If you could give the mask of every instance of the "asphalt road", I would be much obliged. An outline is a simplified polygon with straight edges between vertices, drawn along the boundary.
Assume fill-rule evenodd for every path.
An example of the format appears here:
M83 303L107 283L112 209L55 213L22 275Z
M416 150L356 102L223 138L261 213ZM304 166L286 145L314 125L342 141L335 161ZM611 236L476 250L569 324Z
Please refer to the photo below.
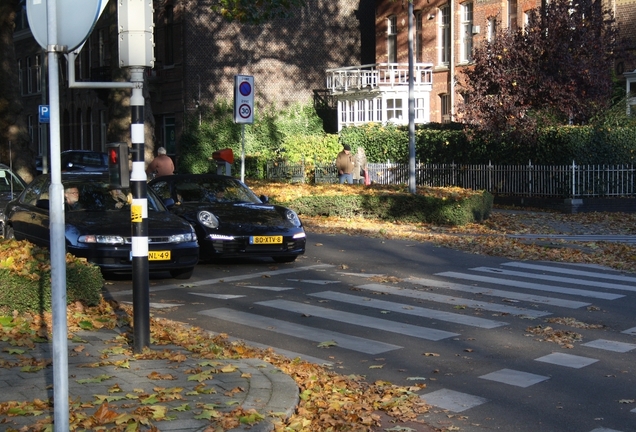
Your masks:
M424 383L428 386L419 393L436 408L428 420L434 426L454 426L463 431L576 432L636 431L636 388L634 384L634 358L636 351L636 277L596 266L538 262L513 262L507 259L468 254L417 242L309 234L307 254L291 264L277 264L267 259L200 264L189 281L178 281L158 274L151 278L151 308L155 314L241 339L250 344L269 346L284 354L330 365L339 373L365 375L368 381L385 380L400 385ZM107 290L118 301L132 301L130 280L108 281ZM586 324L583 329L564 324L564 319ZM551 328L554 334L538 334ZM546 321L561 318L555 323Z

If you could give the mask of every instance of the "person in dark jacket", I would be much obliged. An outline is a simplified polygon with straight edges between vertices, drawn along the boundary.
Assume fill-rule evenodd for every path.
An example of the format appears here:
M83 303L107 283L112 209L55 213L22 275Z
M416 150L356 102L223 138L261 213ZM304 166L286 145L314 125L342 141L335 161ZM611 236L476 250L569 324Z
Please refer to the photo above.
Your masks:
M337 155L336 162L336 169L338 170L339 182L341 184L345 183L353 184L353 177L352 175L354 167L354 162L351 153L351 149L349 145L345 144L342 151Z

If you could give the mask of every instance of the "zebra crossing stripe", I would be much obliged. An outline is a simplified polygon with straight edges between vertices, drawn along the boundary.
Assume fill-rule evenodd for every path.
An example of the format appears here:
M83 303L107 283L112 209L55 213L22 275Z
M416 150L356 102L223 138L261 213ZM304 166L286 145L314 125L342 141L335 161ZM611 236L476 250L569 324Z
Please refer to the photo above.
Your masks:
M618 284L595 281L591 281L580 279L574 279L570 277L565 277L514 271L485 267L476 267L469 270L505 275L506 276L513 276L534 279L545 280L553 282L558 282L578 285L583 286L591 286L601 288L635 292L636 291L636 287L629 286Z
M331 331L318 329L294 323L239 311L227 308L217 308L208 310L200 311L199 314L245 326L256 328L295 337L320 343L327 341L334 341L338 347L373 355L402 348L401 346L390 344Z
M500 370L481 376L479 378L498 382L519 387L525 388L549 379L550 377L505 368Z
M514 280L467 274L456 272L442 272L435 275L440 276L474 281L514 287L542 291L587 297L609 300L613 300L624 297L624 295L592 291L570 288L532 283Z
M582 307L591 305L591 303L529 294L473 286L460 284L444 281L422 278L408 279L408 282L429 287L437 287L457 291L467 292L475 294L499 297L506 299L518 300L527 302L548 304L554 306L576 309Z
M602 273L579 270L575 269L534 264L519 262L509 262L501 265L506 266L533 270L544 271L555 273L568 274L578 276L588 277L602 279L606 279L623 282L636 283L636 277L633 277L615 274Z
M339 293L331 291L309 294L312 297L317 297L325 299L368 307L421 317L476 327L490 329L506 325L509 323L487 319L465 315L418 307L392 302L367 298L362 299L358 296Z
M322 318L373 329L400 334L427 340L437 341L448 338L459 336L459 334L441 330L401 323L384 319L371 317L359 314L341 311L295 302L284 300L272 300L268 301L257 302L256 304L284 310L301 314Z
M410 289L401 288L376 284L357 285L356 288L407 297L457 306L461 305L468 307L519 316L524 316L532 318L537 318L552 314L549 312L535 310L512 306L503 305L455 297Z
M469 409L483 404L489 401L485 398L455 391L448 389L442 389L426 394L420 396L427 403L442 409L457 413L465 411Z

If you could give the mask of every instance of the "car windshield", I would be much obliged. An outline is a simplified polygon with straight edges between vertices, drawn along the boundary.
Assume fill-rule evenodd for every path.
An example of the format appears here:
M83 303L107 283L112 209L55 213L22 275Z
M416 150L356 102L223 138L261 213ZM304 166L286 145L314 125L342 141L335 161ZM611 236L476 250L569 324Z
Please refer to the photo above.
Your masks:
M117 189L110 186L107 182L95 181L64 181L64 187L65 207L67 211L119 211L124 210L130 212L130 206L132 202L132 195L129 188ZM152 193L148 193L148 211L163 211L166 209L158 201Z
M184 178L173 182L173 188L172 193L177 196L170 196L178 202L187 203L247 203L262 204L261 200L248 188L240 182L232 178L194 177L192 178ZM152 187L164 198L167 198L168 182L159 182Z
M23 184L8 170L0 169L0 193L20 193L24 188Z

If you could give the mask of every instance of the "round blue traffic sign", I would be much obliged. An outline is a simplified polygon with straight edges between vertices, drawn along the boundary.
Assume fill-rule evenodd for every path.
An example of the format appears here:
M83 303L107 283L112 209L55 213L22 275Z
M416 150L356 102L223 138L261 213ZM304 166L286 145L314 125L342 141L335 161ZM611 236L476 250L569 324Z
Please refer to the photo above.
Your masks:
M246 96L250 95L252 91L252 87L250 83L246 81L244 81L240 83L239 87L239 91L242 96Z

